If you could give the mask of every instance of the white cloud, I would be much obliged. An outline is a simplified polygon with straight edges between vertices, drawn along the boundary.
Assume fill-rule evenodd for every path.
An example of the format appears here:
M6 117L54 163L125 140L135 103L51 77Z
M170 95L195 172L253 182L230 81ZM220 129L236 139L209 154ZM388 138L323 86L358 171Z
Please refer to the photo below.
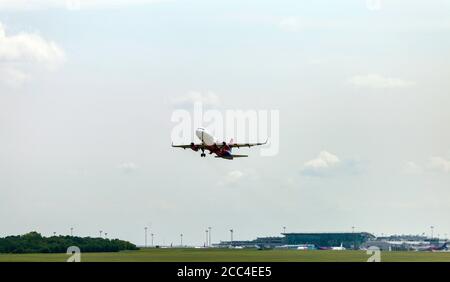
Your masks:
M281 180L280 181L281 187L287 188L294 187L296 183L294 179L295 178L290 177L286 177L288 178L285 178Z
M275 25L281 30L288 32L311 31L344 31L369 32L386 32L390 33L395 32L418 32L441 31L448 31L450 28L450 21L444 17L432 17L425 19L417 17L411 18L409 20L399 21L398 18L386 18L383 22L375 19L362 21L355 18L323 17L310 17L289 16L282 18L272 18L268 20ZM257 18L253 17L253 22L263 23L268 22L267 18ZM368 9L375 11L377 9L376 5L371 5Z
M38 1L22 0L0 0L0 9L21 10L33 10L40 9L57 8L73 10L83 9L102 8L119 7L129 5L135 5L157 3L170 1L168 0L42 0Z
M366 5L367 9L374 11L378 11L382 9L382 5L381 0L366 0Z
M33 62L42 63L49 67L56 66L65 61L65 56L64 52L55 42L46 40L37 34L27 33L20 33L16 35L8 36L3 25L0 22L0 62Z
M410 161L404 165L403 172L407 174L419 174L423 172L423 168L414 162Z
M29 79L29 75L19 70L15 69L11 67L2 67L0 63L0 85L5 85L11 88L18 88L21 86Z
M74 169L70 169L66 172L70 175L76 177L84 177L88 175L88 173L87 169L83 169L75 168Z
M245 177L245 175L242 171L238 170L234 170L227 173L222 180L221 180L217 183L221 186L228 185L235 185Z
M328 62L326 61L328 60L321 58L312 58L308 60L307 59L307 63L311 65L322 65Z
M437 157L431 157L428 164L430 169L447 173L450 172L450 160L444 159L446 158L435 156Z
M118 167L121 170L125 173L130 173L136 171L138 169L138 165L132 162L126 162L119 164Z
M338 157L326 151L321 151L317 157L317 158L311 160L306 162L303 167L318 169L325 168L328 168L337 165L340 161Z
M293 32L317 30L332 30L345 29L352 28L353 24L347 21L326 19L308 18L289 16L291 17L285 17L278 21L278 27L282 30L288 32Z
M238 170L234 170L234 171L229 172L227 176L228 180L232 182L235 182L242 178L244 176L243 172L242 172Z
M287 31L293 32L301 30L302 26L299 19L295 17L288 17L283 19L279 22L279 26L282 30Z
M171 103L176 106L181 106L185 107L188 106L193 106L195 102L200 102L203 106L210 107L216 107L220 104L220 100L217 94L210 92L204 93L192 91L188 92L185 96L181 96L171 99Z
M65 53L55 42L46 40L39 35L34 33L27 33L23 32L15 35L8 35L2 23L0 23L0 71L1 75L0 82L8 86L14 87L18 87L28 80L31 76L25 71L31 67L36 66L50 70L54 70L65 61Z
M382 89L397 88L403 88L413 86L414 82L404 80L396 78L385 77L381 75L377 74L369 74L365 75L358 75L351 77L347 82L355 87L370 88Z
M304 163L303 167L301 170L302 174L306 175L317 176L326 173L340 165L341 161L338 156L326 151L321 151L317 157Z

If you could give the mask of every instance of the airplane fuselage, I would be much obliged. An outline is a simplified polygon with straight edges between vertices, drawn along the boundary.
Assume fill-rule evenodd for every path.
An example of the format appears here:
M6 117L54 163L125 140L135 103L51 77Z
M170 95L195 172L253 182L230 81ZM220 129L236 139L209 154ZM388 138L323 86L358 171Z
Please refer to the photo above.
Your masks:
M216 156L221 158L228 159L233 159L233 157L231 153L231 148L232 147L228 146L224 141L220 147L217 145L217 141L215 137L209 132L205 129L203 128L199 128L195 131L196 135L201 141L204 146L204 150L203 148L202 151L206 150L210 151L210 154L216 154ZM191 149L195 150L193 151L198 151L199 148L194 144L191 144ZM202 156L205 156L203 152Z

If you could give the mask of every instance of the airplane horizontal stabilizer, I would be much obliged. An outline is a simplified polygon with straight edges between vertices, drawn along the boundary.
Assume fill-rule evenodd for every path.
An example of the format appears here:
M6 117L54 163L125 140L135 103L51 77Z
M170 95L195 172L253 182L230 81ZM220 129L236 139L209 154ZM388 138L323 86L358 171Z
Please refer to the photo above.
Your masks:
M215 158L220 158L227 159L232 160L230 159L237 158L248 157L248 155L236 155L232 154L234 155L222 156L215 156Z

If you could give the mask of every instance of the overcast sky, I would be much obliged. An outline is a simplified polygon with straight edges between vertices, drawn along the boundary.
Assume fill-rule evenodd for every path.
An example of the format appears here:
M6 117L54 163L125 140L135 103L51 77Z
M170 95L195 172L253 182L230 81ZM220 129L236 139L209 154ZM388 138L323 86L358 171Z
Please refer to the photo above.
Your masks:
M229 239L229 229L234 228L234 239L252 239L258 236L279 235L285 225L288 232L331 231L364 231L380 234L396 233L429 234L431 224L441 236L450 231L450 1L381 1L381 7L365 1L179 1L119 0L43 1L0 0L0 236L36 230L46 235L69 233L72 226L76 235L95 236L100 231L143 245L145 225L155 234L155 243L178 244L180 232L188 244L203 244L207 225L213 228L213 242ZM240 149L238 153L248 153L251 157L232 161L200 157L198 152L171 148L172 112L181 106L173 101L189 101L192 91L199 93L196 97L218 109L277 109L280 113L280 152L274 157L261 157L258 149Z

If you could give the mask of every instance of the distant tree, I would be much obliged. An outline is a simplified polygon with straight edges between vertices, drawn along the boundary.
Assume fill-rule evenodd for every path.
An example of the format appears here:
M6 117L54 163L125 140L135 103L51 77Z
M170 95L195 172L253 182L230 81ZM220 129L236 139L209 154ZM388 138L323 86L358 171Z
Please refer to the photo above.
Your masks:
M116 252L124 250L137 250L138 248L130 242L117 239L112 240L100 238L64 236L60 236L44 237L39 233L34 231L23 235L9 236L0 239L0 253L64 253L69 246L77 246L84 252Z

